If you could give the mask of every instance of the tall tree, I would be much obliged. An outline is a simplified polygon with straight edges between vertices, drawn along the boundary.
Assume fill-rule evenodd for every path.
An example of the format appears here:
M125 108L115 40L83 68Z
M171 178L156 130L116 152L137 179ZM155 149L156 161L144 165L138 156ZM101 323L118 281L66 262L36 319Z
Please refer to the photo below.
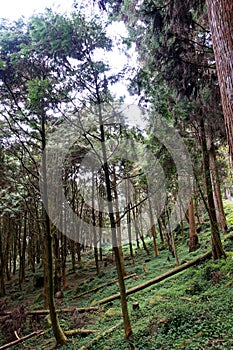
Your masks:
M232 34L233 30L233 4L232 0L220 0L216 1L210 0L206 0L210 28L211 30L216 64L220 89L222 102L222 105L225 121L226 130L232 164L233 162L233 38Z

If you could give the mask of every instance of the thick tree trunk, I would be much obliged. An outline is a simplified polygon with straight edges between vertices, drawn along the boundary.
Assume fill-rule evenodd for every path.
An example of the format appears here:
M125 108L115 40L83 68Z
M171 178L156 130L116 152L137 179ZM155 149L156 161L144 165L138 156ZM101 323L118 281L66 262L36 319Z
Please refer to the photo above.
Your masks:
M226 130L231 158L233 163L233 34L233 0L206 0L210 28L212 34L214 51L217 70L220 89L224 116L225 120Z

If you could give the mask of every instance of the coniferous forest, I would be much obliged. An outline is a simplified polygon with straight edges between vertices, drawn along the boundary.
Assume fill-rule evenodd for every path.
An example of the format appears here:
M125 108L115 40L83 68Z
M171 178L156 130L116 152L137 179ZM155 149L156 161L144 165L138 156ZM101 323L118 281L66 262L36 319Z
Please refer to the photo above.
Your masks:
M233 349L233 171L233 37L233 4L231 0L166 0L98 0L86 2L73 0L73 7L62 13L52 8L16 20L0 19L0 290L0 349L54 349L58 348L83 350L132 349L188 349Z

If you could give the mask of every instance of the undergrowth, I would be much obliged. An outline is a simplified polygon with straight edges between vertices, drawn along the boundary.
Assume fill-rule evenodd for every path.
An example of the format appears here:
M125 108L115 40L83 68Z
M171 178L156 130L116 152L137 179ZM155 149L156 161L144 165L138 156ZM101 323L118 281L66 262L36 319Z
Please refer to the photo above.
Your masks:
M203 349L233 349L233 315L232 311L233 297L233 242L227 239L223 241L227 255L227 259L221 259L217 261L209 260L192 267L144 290L128 296L128 304L133 332L132 342L137 350L146 350L165 349L169 350L184 349L190 350ZM10 292L9 296L0 303L0 309L13 309L16 316L6 318L5 322L0 322L0 342L3 344L13 339L15 329L21 337L37 329L45 329L45 334L41 337L29 339L24 343L10 349L33 349L48 350L54 348L54 342L48 317L41 317L37 319L30 318L26 320L24 309L43 309L43 290L32 286L32 277L31 272L27 271L27 279L21 291L17 288L17 281L12 280L7 287ZM75 298L78 294L106 283L117 278L114 262L109 263L107 267L101 266L101 274L97 276L94 269L93 254L85 253L82 263L75 272L68 268L67 273L68 286L63 290L63 298L56 301L58 308L67 308L97 306L99 300L119 292L117 283L107 286L94 293L90 293L80 298ZM151 238L147 238L146 242L151 251L149 255L141 248L134 247L137 252L134 258L129 257L128 247L124 246L126 269L128 274L136 274L135 278L130 278L125 281L127 289L140 284L175 267L175 260L164 246L160 245L160 257L154 257ZM120 322L122 318L119 299L99 307L98 311L81 314L76 312L58 314L62 329L67 330L79 328L97 330L101 334ZM187 241L188 231L185 227L185 237L176 239L178 256L181 264L203 254L210 249L210 228L204 225L199 235L200 246L194 253L188 253ZM122 323L114 331L92 343L87 349L92 350L118 350L131 349L125 341ZM77 336L69 337L65 349L79 349L85 345L90 344L97 335L93 334L86 337ZM226 214L231 226L232 221L232 204L227 203ZM133 310L134 302L139 302L139 309ZM17 317L17 311L20 316L20 310L23 310L20 323ZM229 235L233 234L230 227Z

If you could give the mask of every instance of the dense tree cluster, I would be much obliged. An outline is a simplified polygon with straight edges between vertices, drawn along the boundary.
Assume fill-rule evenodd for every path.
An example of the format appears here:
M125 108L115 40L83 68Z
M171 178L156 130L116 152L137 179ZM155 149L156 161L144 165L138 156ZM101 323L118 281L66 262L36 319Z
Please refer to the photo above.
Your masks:
M18 272L20 289L25 279L26 265L35 273L39 264L43 266L44 304L49 307L53 330L57 344L65 344L66 338L59 324L54 301L54 294L66 285L66 264L70 257L74 272L82 258L82 250L92 249L97 274L101 273L100 261L103 261L103 248L111 242L118 277L126 338L130 342L132 331L128 312L124 278L126 274L122 246L125 241L129 244L132 260L134 256L132 241L149 253L145 237L151 237L155 256L159 255L158 235L161 245L166 245L178 266L179 262L176 247L176 238L184 234L184 223L189 225L189 252L197 250L202 221L201 212L208 214L211 231L212 254L214 259L226 257L221 241L221 234L228 232L222 201L223 190L229 195L232 188L226 156L221 156L228 140L232 156L232 96L228 93L232 87L232 76L226 61L219 59L222 46L227 54L232 55L232 42L223 44L216 32L216 14L211 2L201 0L177 1L97 1L101 10L107 12L111 21L124 20L129 32L128 45L135 42L139 60L139 68L129 79L129 91L139 96L139 111L146 111L147 127L144 131L128 126L125 116L125 106L111 94L110 86L118 81L122 74L113 74L106 62L96 59L96 52L112 51L113 43L106 33L106 25L98 16L87 19L84 14L76 10L68 16L55 13L50 10L26 20L21 19L13 23L3 19L0 24L0 184L0 293L2 297L7 293L5 282ZM188 199L187 208L179 194L179 173L171 149L153 131L164 125L162 135L174 130L187 149L192 163L193 171L186 184L192 194ZM172 228L172 213L175 206L184 214L176 226ZM227 15L232 9L230 2L221 0L222 5L226 11L226 24L232 26ZM164 207L160 207L154 199L152 192L164 200ZM223 85L225 76L229 74L229 85L226 92ZM155 187L150 187L147 174L155 179ZM227 181L225 187L220 187L222 178ZM58 186L54 178L62 180L62 186ZM60 170L60 157L63 161ZM67 204L72 211L67 210Z

